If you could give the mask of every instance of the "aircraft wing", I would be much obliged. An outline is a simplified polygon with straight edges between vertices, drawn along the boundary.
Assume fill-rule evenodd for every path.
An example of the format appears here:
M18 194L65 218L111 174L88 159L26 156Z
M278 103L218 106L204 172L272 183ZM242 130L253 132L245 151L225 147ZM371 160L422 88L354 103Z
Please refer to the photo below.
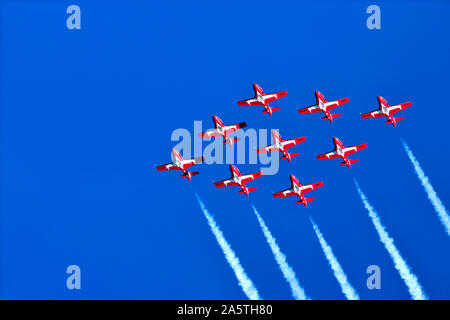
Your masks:
M185 169L192 166L196 164L202 163L204 161L204 157L202 156L200 157L198 157L191 159L184 160L182 163Z
M227 127L226 129L226 133L229 134L234 133L234 132L247 126L246 122L241 122L243 123L240 123L233 125Z
M305 141L307 139L304 137L305 136L290 140L288 140L283 142L283 146L286 148L290 148L296 145Z
M249 99L237 102L238 106L252 106L261 105L261 104L256 98L253 98Z
M244 184L248 182L252 181L262 176L263 176L262 172L257 172L255 173L241 176L241 180Z
M323 182L321 182L323 181L307 185L304 187L308 187L302 190L304 194L305 193L306 193L316 189L323 186Z
M190 160L194 160L194 163L197 164L201 163L205 161L205 158L203 156L199 156L201 157L197 157Z
M228 180L218 181L220 182L216 182L213 184L217 187L221 187L236 186L240 184L236 183L233 179L226 179Z
M273 94L269 94L264 97L266 103L269 103L274 101L287 95L287 93L286 91L282 91L282 92L275 93Z
M158 166L155 168L159 171L164 171L177 170L180 168L172 163L168 163L168 164Z
M390 113L391 114L392 114L407 108L411 106L412 104L411 102L408 102L397 105L391 106L387 108Z
M300 114L317 113L322 112L322 110L316 105L305 108L297 110Z
M270 145L259 149L257 149L257 153L266 153L279 151L280 149L274 145Z
M377 110L367 113L361 115L362 118L364 119L380 117L384 116L384 115L381 110Z
M339 154L335 151L332 151L324 154L318 155L315 157L319 160L330 159L340 158Z
M210 129L206 131L199 134L197 135L201 138L208 138L221 136L221 134L216 130L218 129Z
M337 107L349 102L349 98L345 98L337 100L336 100L326 103L327 109L329 110Z
M346 156L354 153L366 148L367 146L367 144L365 143L357 145L351 147L347 147L344 149L343 150Z
M294 189L287 189L282 191L274 193L273 192L273 196L276 198L283 197L297 196L297 194L292 190Z

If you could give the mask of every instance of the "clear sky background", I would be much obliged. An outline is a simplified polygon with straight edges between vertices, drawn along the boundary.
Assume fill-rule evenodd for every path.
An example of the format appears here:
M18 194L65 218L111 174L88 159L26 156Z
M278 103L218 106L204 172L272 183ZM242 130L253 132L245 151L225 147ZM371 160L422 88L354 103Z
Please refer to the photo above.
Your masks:
M254 204L272 232L306 292L312 299L345 299L326 260L307 215L314 218L361 299L410 299L409 293L381 242L354 187L355 177L430 299L450 299L450 240L435 213L401 145L400 136L408 143L444 204L450 206L448 132L449 107L447 97L450 70L449 3L444 1L382 1L240 2L98 1L1 1L0 31L1 181L0 251L0 297L6 299L26 298L53 299L246 299L210 230L196 200L196 192L213 215L263 299L291 299L291 290L277 267L250 204ZM155 165L170 161L171 133L179 127L193 131L193 121L201 120L205 129L212 125L212 113L230 124L245 121L250 128L277 128L285 139L306 136L306 142L290 150L301 154L290 163L282 160L277 176L265 176L247 185L259 187L249 198L237 193L238 188L215 188L212 182L230 177L227 165L197 165L200 174L189 182L177 172L156 172ZM320 120L322 115L298 115L296 109L314 104L314 90L319 90L330 100L349 96L351 102L335 110L343 115L332 123ZM339 160L318 161L314 155L332 150L332 136L338 136L347 146L366 142L369 147L353 156L361 160L350 169L339 166ZM274 199L271 193L289 188L289 174L294 174L305 184L324 180L324 187L307 195L316 198L307 208L295 204L295 198ZM235 102L253 96L252 82L260 84L266 92L287 90L288 96L272 104L282 108L270 117L259 107L239 108ZM362 120L359 114L377 109L377 94L394 104L412 100L413 106L396 115L406 117L395 128L380 119ZM73 264L81 266L82 290L66 289L66 267ZM81 7L81 30L66 29L66 7L74 3ZM381 30L368 30L366 8L373 3L381 7ZM381 267L381 290L368 290L366 267L375 264ZM243 174L260 170L260 165L238 165Z

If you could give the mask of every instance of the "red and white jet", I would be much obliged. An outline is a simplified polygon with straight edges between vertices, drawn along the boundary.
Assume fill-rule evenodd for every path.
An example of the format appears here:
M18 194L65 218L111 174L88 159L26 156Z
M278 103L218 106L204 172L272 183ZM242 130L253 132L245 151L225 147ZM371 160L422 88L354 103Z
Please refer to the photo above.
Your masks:
M306 193L323 186L323 181L307 185L302 185L294 175L290 175L291 184L291 188L273 194L274 198L284 197L297 196L301 199L295 203L299 204L303 203L306 208L308 203L316 199L314 198L305 198L304 195Z
M258 178L264 175L263 174L262 172L251 173L253 174L242 175L239 171L234 165L230 165L230 170L232 174L232 176L230 179L217 182L213 183L217 187L240 186L241 190L239 193L244 193L248 196L249 196L249 192L253 191L257 189L256 187L248 188L245 185L245 184Z
M172 156L173 162L168 164L162 165L156 167L158 171L162 171L179 170L183 171L183 175L180 176L183 177L187 177L189 181L191 181L191 177L195 175L199 174L199 172L188 172L187 169L192 166L196 164L200 163L204 161L204 157L199 157L191 159L184 159L178 151L174 149L172 149Z
M327 101L324 97L319 91L315 91L316 100L316 104L312 106L305 108L297 110L301 114L324 112L325 116L321 120L329 120L331 124L334 118L341 116L339 113L335 114L330 114L330 110L337 107L349 102L349 98L344 98L337 100L331 101Z
M281 159L287 159L290 163L292 158L300 154L298 153L288 153L288 149L296 145L305 141L306 140L305 136L289 140L285 140L281 137L279 133L272 129L272 135L274 142L274 144L258 149L256 153L263 153L274 152L278 151L282 152L284 156L281 157Z
M238 106L252 106L261 105L265 107L262 113L268 113L272 117L272 112L280 109L280 107L269 107L269 103L274 101L287 95L286 91L279 92L272 94L266 94L259 85L253 83L253 87L255 94L254 98L249 99L237 102Z
M346 165L350 168L352 163L359 161L359 159L354 159L348 160L348 156L361 150L366 148L367 144L365 143L349 147L345 147L341 141L337 138L333 136L333 140L335 147L334 151L319 155L317 157L318 160L330 159L341 158L345 161L339 164L342 165Z
M397 124L397 121L403 120L404 118L405 117L400 117L396 118L392 115L397 112L407 108L411 106L413 104L410 102L406 102L398 105L390 106L384 98L380 96L377 97L379 104L379 109L376 110L371 112L367 113L361 115L363 119L373 118L385 116L389 119L386 123L391 123L395 128Z
M215 124L215 128L214 129L210 129L204 132L199 134L200 139L201 138L208 138L222 136L224 139L223 145L224 144L228 143L231 147L234 141L235 142L239 140L240 139L235 138L233 139L229 137L229 135L240 129L241 129L247 126L246 122L242 122L237 124L228 126L224 124L220 118L214 115L213 116L213 120Z

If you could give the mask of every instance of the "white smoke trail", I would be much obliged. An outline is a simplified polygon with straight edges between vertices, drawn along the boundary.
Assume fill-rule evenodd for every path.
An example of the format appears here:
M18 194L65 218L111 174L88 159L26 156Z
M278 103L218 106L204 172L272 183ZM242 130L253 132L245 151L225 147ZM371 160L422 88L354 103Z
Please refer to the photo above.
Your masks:
M439 218L441 222L445 228L448 235L450 236L450 217L446 210L445 206L443 204L434 190L430 182L428 177L426 176L419 163L415 157L407 144L402 140L401 140L404 148L409 158L420 181L423 187Z
M337 280L341 287L342 291L348 300L359 300L359 296L352 286L349 282L345 273L334 254L331 247L327 243L315 222L310 215L310 220L321 245L323 251L330 265Z
M308 299L305 293L303 288L301 287L294 271L288 263L285 256L277 244L275 239L266 225L264 221L254 206L252 205L255 214L266 239L271 249L275 259L284 277L290 286L291 287L292 295L295 299L300 300L304 300Z
M364 205L367 210L381 241L384 245L394 263L395 267L398 271L401 277L404 281L408 289L411 296L414 300L426 300L428 299L419 282L416 276L412 272L410 268L407 264L394 244L394 240L390 237L373 207L369 203L365 195L361 190L356 180L354 180L357 190L361 198Z
M224 254L227 261L233 270L241 288L250 300L262 300L258 292L252 281L248 277L245 271L241 265L239 259L235 254L230 245L224 237L222 232L211 215L206 208L200 198L197 194L195 194L200 207L206 218L210 227L212 232L216 238L216 239Z

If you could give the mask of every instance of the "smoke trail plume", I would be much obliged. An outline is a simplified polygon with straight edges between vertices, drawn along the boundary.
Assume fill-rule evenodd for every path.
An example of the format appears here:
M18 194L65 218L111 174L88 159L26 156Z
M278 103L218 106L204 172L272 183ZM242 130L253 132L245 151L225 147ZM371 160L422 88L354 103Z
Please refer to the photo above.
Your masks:
M329 265L330 265L337 280L341 287L342 291L348 300L359 300L359 296L352 286L349 282L345 273L334 254L331 247L327 243L322 234L320 230L310 215L310 220L321 245L323 251L328 261Z
M208 211L198 195L195 194L200 207L206 218L211 230L215 237L224 254L227 261L233 270L241 288L250 300L262 300L258 292L252 281L248 277L245 271L241 265L239 260L232 249L230 245L224 237L222 232L216 223L213 217Z
M409 158L420 181L423 187L439 218L441 222L445 228L448 235L450 236L450 217L447 212L445 207L434 190L430 182L428 177L426 176L419 163L415 157L407 144L402 140L401 140L404 148Z
M381 241L384 245L394 263L395 267L408 288L410 295L415 300L426 300L428 299L426 295L418 281L417 277L412 272L410 268L405 261L396 247L393 239L389 235L373 207L369 203L366 196L361 190L356 180L354 180L358 192L364 205L367 210Z
M308 299L303 289L300 285L294 271L288 263L285 256L277 244L275 239L266 225L264 221L254 206L252 205L255 214L266 239L271 249L275 259L284 277L290 286L292 293L293 297L298 300L304 300Z

